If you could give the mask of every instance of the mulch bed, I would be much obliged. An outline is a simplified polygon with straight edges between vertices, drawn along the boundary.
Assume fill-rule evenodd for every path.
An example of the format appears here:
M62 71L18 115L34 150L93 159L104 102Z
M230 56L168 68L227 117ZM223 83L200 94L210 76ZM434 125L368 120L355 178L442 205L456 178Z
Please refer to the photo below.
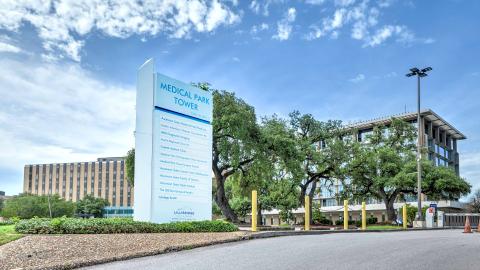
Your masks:
M145 234L128 234L62 235L29 235L15 241L0 246L0 269L70 269L78 267L113 261L158 254L201 246L236 241L248 238L249 232L234 232L232 233L169 233L159 234L155 233Z

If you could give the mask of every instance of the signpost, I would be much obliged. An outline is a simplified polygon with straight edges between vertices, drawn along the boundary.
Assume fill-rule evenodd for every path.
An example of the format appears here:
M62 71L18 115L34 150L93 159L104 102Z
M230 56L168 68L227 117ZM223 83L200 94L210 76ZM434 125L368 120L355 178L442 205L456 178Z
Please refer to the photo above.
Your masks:
M212 128L211 124L213 104L211 93L174 79L154 72L154 62L151 58L139 68L137 82L136 119L135 144L136 149L135 162L135 189L134 220L160 223L196 220L211 220L212 198L211 156L212 150Z

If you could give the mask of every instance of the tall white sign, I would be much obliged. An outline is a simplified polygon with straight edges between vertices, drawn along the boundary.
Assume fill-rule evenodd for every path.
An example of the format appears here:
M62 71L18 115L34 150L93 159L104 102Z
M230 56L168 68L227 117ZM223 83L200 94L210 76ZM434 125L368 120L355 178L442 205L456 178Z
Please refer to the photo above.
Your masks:
M211 127L213 101L210 93L182 82L154 72L154 61L149 59L139 70L137 81L136 121L135 143L136 149L135 161L134 220L162 223L178 221L203 220L211 220L212 188L211 168L212 156L212 125Z

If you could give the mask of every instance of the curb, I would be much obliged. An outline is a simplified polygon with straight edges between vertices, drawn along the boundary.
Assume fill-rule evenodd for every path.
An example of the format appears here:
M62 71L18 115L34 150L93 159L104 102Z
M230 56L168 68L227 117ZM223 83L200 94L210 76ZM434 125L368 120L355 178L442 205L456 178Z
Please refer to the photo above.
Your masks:
M317 235L321 235L343 233L374 233L372 232L378 233L401 232L424 231L449 230L455 230L461 228L453 227L449 227L447 228L410 228L405 230L403 229L378 230L328 230L293 231L263 231L252 233L248 236L249 240L267 238L286 236Z

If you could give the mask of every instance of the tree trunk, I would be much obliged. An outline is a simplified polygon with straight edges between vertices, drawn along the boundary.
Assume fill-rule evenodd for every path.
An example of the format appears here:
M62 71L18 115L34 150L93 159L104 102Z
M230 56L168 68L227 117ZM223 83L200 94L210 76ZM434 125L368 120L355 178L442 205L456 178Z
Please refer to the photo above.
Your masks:
M261 213L262 209L262 206L259 202L257 205L257 226L259 226L263 225L262 221L262 217Z
M397 218L396 215L394 207L394 204L395 198L392 198L388 199L384 199L387 213L387 220L391 222L396 221Z
M216 184L217 184L215 200L225 218L230 221L233 222L238 222L238 217L230 206L227 198L225 194L224 181L226 179L218 178L216 176Z
M318 182L314 181L312 182L312 186L309 192L310 203L309 206L309 210L310 216L309 214L310 219L309 221L311 225L312 223L313 225L313 212L312 214L313 208L313 198L314 196L317 183Z

